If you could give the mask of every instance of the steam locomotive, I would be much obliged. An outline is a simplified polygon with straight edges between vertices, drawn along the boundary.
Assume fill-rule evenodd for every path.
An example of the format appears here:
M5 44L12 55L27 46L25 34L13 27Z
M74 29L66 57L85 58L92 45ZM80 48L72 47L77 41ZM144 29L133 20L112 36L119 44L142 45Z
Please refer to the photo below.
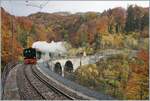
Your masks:
M34 48L27 48L23 50L24 62L24 64L36 64L37 63L36 54L36 49Z

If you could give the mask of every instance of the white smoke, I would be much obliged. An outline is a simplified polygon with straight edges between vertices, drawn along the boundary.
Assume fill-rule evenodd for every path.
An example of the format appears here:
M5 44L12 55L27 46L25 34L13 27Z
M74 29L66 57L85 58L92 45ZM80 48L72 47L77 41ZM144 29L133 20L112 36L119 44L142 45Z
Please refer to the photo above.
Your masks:
M42 52L47 52L45 53L49 52L53 53L57 53L61 54L66 53L66 49L63 42L56 42L52 41L51 43L47 43L46 41L36 41L38 42L35 42L32 44L32 48L36 48L38 50Z

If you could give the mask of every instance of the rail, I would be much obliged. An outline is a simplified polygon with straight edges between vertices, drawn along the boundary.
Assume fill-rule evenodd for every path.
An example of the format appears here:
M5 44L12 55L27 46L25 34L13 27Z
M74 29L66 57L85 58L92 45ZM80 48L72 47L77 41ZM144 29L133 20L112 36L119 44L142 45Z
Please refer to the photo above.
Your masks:
M70 100L74 100L76 99L70 96L71 95L66 94L60 90L49 83L44 79L40 77L38 73L33 70L33 66L32 68L31 66L33 74L43 83L49 88L51 89L56 93L60 93L61 94Z
M29 79L28 75L26 71L26 67L24 65L23 72L28 82L32 87L33 89L34 87L34 89L38 94L39 95L44 99L47 99L35 88Z

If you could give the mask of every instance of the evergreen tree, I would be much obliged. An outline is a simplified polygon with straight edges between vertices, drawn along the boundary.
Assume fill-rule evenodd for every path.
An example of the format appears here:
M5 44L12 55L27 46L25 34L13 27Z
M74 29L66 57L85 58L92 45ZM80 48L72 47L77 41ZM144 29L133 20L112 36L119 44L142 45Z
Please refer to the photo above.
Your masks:
M141 23L142 21L141 30L145 29L144 28L144 27L149 26L149 13L147 11L147 14L146 12L142 18L142 20Z
M67 31L63 28L62 33L62 39L63 37L64 41L68 41L69 37L68 39L69 36Z
M142 25L142 19L144 15L143 8L137 6L133 7L132 5L128 7L127 12L127 18L125 28L126 32L135 31L141 31Z
M95 43L94 42L94 47L95 51L100 48L101 40L100 34L98 33L96 33L94 37Z
M126 32L133 31L134 29L134 24L135 26L134 19L133 10L133 6L132 5L128 7L127 12L127 18L125 28Z

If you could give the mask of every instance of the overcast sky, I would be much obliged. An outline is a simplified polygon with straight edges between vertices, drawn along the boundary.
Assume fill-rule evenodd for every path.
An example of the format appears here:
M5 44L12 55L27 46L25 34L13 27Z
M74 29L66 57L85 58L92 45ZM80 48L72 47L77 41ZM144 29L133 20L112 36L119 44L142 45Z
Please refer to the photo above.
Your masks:
M103 12L105 10L110 9L108 8L122 7L126 9L128 6L129 5L133 4L133 5L137 4L136 5L144 7L149 7L149 1L60 1L62 0L56 1L46 1L42 0L37 1L25 0L1 0L1 5L5 10L14 15L19 16L26 16L32 13L41 12L51 12L49 13L58 12L63 12L65 11L73 13L80 12L89 12L87 11ZM41 10L40 7L41 4L43 8ZM33 6L30 6L31 5Z

